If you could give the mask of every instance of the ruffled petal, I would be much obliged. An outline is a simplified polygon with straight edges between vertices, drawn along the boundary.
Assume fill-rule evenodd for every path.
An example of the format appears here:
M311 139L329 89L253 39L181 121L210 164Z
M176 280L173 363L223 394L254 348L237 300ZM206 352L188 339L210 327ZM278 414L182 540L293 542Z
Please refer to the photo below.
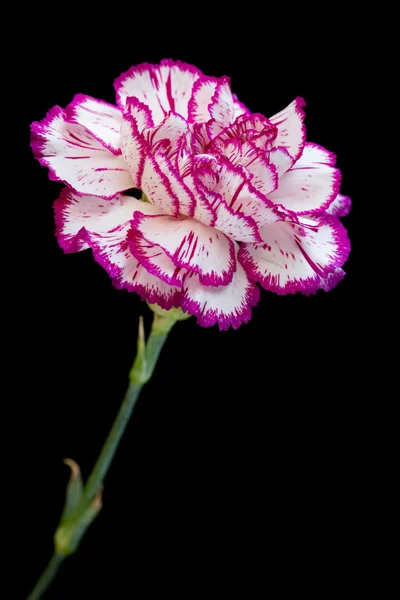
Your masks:
M227 77L222 77L219 82L216 88L209 106L209 112L211 117L219 126L221 130L230 124L235 120L235 108L231 90L230 87L230 79Z
M146 157L149 151L149 146L143 136L139 131L137 120L135 117L128 113L124 115L120 133L121 139L121 144L122 152L125 163L128 167L132 178L132 187L140 188Z
M172 286L151 273L133 256L130 250L127 237L131 225L127 223L122 227L102 235L96 234L88 234L88 243L92 249L95 260L106 270L111 277L114 285L117 289L124 289L138 293L142 299L152 303L156 303L166 310L180 306L181 287Z
M150 202L164 214L177 216L179 213L179 203L177 195L173 192L170 181L163 172L159 165L155 156L149 152L145 158L143 173L141 180L141 188Z
M206 123L195 123L192 127L192 133L190 137L191 149L194 155L198 155L206 153L206 149L209 143L210 143L210 139L208 135Z
M278 129L277 137L274 142L274 147L284 147L292 157L295 163L300 156L304 147L306 136L306 132L304 124L305 113L302 109L305 105L303 98L298 97L283 110L271 117L270 120Z
M158 126L144 130L143 134L153 152L160 144L160 142L167 142L162 145L163 151L169 155L176 152L176 147L183 134L187 132L188 128L187 121L179 115L171 112Z
M134 210L140 210L148 214L156 214L158 210L150 204L126 195L120 194L111 200L105 200L96 196L80 195L65 187L54 204L57 237L60 247L67 253L76 252L88 248L87 241L87 233L103 234L117 229L129 222L133 218Z
M333 289L342 281L345 276L345 271L341 268L335 268L332 272L328 274L326 278L320 278L319 287L318 289L321 289L327 292Z
M116 288L137 292L143 300L158 304L167 311L173 306L179 306L181 287L170 285L147 270L131 253L128 242L128 236L134 211L139 210L147 214L154 214L158 210L149 203L121 194L111 200L106 201L98 197L79 195L65 188L54 204L55 218L57 227L56 232L59 244L67 253L91 248L95 259L110 275ZM164 254L158 258L159 264L170 259Z
M145 129L154 127L154 124L151 112L147 105L144 104L134 97L130 97L126 99L126 104L124 112L125 115L130 115L136 121L136 125L139 132L141 132Z
M265 196L267 196L277 188L278 184L278 177L276 169L273 164L269 163L264 152L255 146L250 142L246 142L242 147L240 156L237 160L237 164L242 164L251 175L251 183L259 192Z
M215 123L214 136L226 126L233 122L235 118L235 106L230 87L230 81L228 77L216 78L212 77L203 76L196 81L193 87L193 92L189 104L188 114L189 122L198 124L205 123L212 119Z
M334 168L335 156L317 144L306 143L302 155L292 168L282 175L279 181L278 189L269 195L269 199L291 212L301 215L325 211L338 194L340 183L340 171Z
M188 176L185 180L194 192L196 203L194 214L194 218L207 226L214 226L216 219L216 214L209 199L206 197L210 194L195 177Z
M161 247L147 241L138 229L131 229L128 233L128 242L132 254L148 272L157 277L168 284L182 288L182 280L187 271L181 267L177 266Z
M169 112L175 112L187 119L188 113L188 104L192 94L193 84L203 74L198 69L191 65L178 61L167 60L162 60L160 65L154 65L145 63L131 68L117 79L114 84L118 103L121 107L125 106L127 97L134 96L149 107L155 125L160 124Z
M232 94L232 95L234 103L235 117L236 118L241 115L250 113L250 111L245 105L245 104L240 101L235 93Z
M195 160L200 157L197 157L189 154L183 157L181 156L178 162L179 173L184 183L193 195L195 202L194 210L193 214L194 218L198 220L205 225L213 226L216 219L216 214L212 206L214 198L200 177L208 167L203 167L201 161Z
M345 217L350 213L351 209L351 203L352 205L351 199L347 196L340 194L338 194L336 198L325 211L329 214L338 217Z
M190 123L205 123L210 120L211 116L209 109L211 102L220 80L217 78L203 75L194 83L192 94L188 106L188 119Z
M114 154L120 154L120 130L122 119L122 115L119 108L101 100L96 99L86 95L77 94L65 110L69 122L76 123L85 127L99 141Z
M252 217L244 215L241 211L236 212L231 208L227 206L226 202L221 199L216 201L213 207L216 212L217 216L214 227L226 234L230 238L240 242L253 242L262 241L259 232L258 227L255 221Z
M232 280L228 285L216 287L203 285L196 273L188 273L184 282L184 290L180 302L183 310L197 317L198 324L204 327L208 327L218 323L219 330L225 330L232 326L235 330L243 323L247 323L251 317L251 308L259 302L260 290L254 283L250 282L245 271L238 262Z
M247 113L240 115L232 124L225 126L222 130L218 121L214 120L207 123L207 131L210 139L212 139L215 145L222 141L236 139L242 143L252 140L256 137L260 138L258 144L258 146L267 151L273 144L277 134L277 128L269 119L258 113L251 114Z
M235 212L239 212L247 216L252 218L259 227L263 227L267 224L273 223L278 220L279 216L273 205L250 184L243 169L239 166L225 162L222 166L219 176L219 181L213 192L220 194L227 205L230 208Z
M31 143L35 156L41 164L49 168L51 179L62 181L79 193L96 195L105 198L112 198L121 191L134 187L133 182L122 155L115 155L100 142L84 127L76 123L68 123L65 111L58 107L54 107L42 122L33 122L31 127L32 131Z
M205 285L227 285L232 279L236 264L234 245L232 241L219 231L190 218L181 218L175 219L165 215L153 216L146 215L140 212L136 212L132 223L134 228L140 232L147 242L160 246L172 260L175 265L198 273L201 283Z
M279 179L291 168L293 164L293 160L289 152L284 148L281 147L277 148L273 148L269 153L269 157L270 163L274 166Z
M322 281L344 264L349 254L350 247L346 231L337 218L326 215L315 218L298 217L298 222L280 221L264 228L260 232L264 242L260 244L242 244L239 251L239 260L252 280L260 282L265 289L281 294L294 293L298 291L305 293L313 293L323 287Z
M268 160L265 152L249 141L244 143L239 142L237 138L230 140L219 141L216 147L224 154L232 165L240 165L245 167L253 186L262 194L266 197L278 187L278 177L276 167L271 163Z
M158 152L155 156L158 166L163 174L167 178L173 192L178 200L179 210L179 214L192 217L194 214L196 206L196 201L193 193L186 184L184 180L169 158L165 154Z

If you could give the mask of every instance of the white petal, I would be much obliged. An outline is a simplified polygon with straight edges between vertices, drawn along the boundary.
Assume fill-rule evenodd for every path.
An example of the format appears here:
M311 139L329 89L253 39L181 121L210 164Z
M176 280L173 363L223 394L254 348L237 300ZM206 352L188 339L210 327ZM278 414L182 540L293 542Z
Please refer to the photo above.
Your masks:
M235 113L235 118L242 115L250 112L248 108L238 99L237 95L233 93L232 96L233 96Z
M270 200L288 210L298 214L324 211L336 197L340 186L340 171L334 168L335 160L334 155L316 144L306 143L302 155L292 168L282 175L279 181L278 189L269 195Z
M67 122L65 112L58 107L54 107L42 122L32 124L32 138L31 142L33 150L40 163L50 168L50 178L65 182L68 186L81 193L97 195L106 198L111 198L121 191L134 187L133 182L122 155L115 155L109 150L81 125Z
M228 329L231 325L235 330L243 323L247 323L251 317L251 308L257 304L260 293L258 288L255 284L250 282L242 266L238 262L232 281L228 285L216 287L202 285L196 273L189 273L186 277L184 283L184 290L181 301L181 306L183 310L197 317L197 322L202 326L207 327L218 323L220 330Z
M261 241L257 225L252 217L246 216L240 212L236 212L231 208L228 207L224 200L219 200L213 207L216 212L217 216L214 226L232 239L242 242L254 242Z
M279 179L288 171L293 164L293 160L287 150L281 147L272 149L269 154L269 158L270 162L274 165Z
M218 84L209 107L209 111L212 119L214 119L221 127L221 129L227 126L235 120L235 110L234 103L230 87L230 81L228 77L223 77Z
M128 234L128 240L130 249L133 256L145 267L148 272L169 284L182 288L182 280L187 271L181 267L175 265L171 258L165 252L161 247L147 241L139 231L135 229L131 229Z
M299 158L304 146L306 133L304 123L304 112L302 109L305 105L304 99L298 97L284 109L270 118L271 122L278 127L278 134L274 142L275 147L283 146L292 157L294 162Z
M260 282L264 288L280 294L294 293L298 291L305 293L311 293L322 287L321 280L326 278L346 261L349 251L349 243L345 230L337 218L325 216L317 219L298 217L298 223L287 221L280 221L264 228L260 232L264 243L250 244L242 244L239 251L239 259L252 280Z
M162 122L160 125L144 130L143 134L152 149L162 140L167 140L170 151L173 150L178 141L181 137L188 129L188 125L185 119L179 115L171 112Z
M126 104L124 114L127 114L134 118L137 126L138 131L141 132L146 128L150 128L154 126L154 125L150 109L146 105L141 102L135 97L130 97L126 99Z
M266 153L250 141L242 143L237 139L231 139L227 140L220 140L217 145L227 158L232 165L240 165L245 167L250 176L251 184L262 194L267 197L269 193L277 188L278 179L276 169L274 165L269 163L267 157Z
M188 109L189 121L192 123L206 123L211 117L209 109L211 102L219 81L217 78L212 77L202 76L196 82L193 87L192 96L189 103L189 111Z
M122 194L113 199L106 201L100 198L91 196L80 196L65 187L60 197L54 204L58 242L65 252L74 252L91 247L96 260L111 276L116 287L138 292L142 298L152 303L157 303L167 310L179 304L180 291L181 286L172 286L155 275L156 269L151 274L132 254L129 247L128 236L131 229L131 221L135 209L147 214L154 214L158 210L149 203ZM158 267L165 266L170 259L159 248L157 261Z
M219 174L219 181L214 191L220 194L228 206L236 212L240 212L250 217L261 227L267 224L277 221L278 217L272 205L254 188L249 183L243 170L238 166L234 166L228 163L224 163Z
M125 163L128 167L132 178L132 187L140 188L142 184L142 177L145 164L145 159L149 149L148 145L143 136L139 131L136 119L129 114L124 114L120 135L122 152Z
M121 112L119 108L101 100L98 100L89 96L79 94L74 97L72 102L66 109L68 121L77 123L83 126L89 131L113 153L119 153L120 147L120 128L122 120Z
M88 234L88 240L96 260L109 274L113 280L113 285L119 289L137 292L142 299L152 303L156 303L166 310L179 306L181 293L181 289L176 286L172 286L149 272L132 254L129 247L127 236L130 229L130 224L126 222L125 226L102 235L94 234Z
M177 266L191 270L199 274L201 282L205 285L225 285L231 281L235 267L236 262L233 242L220 232L197 221L189 218L177 219L167 216L150 216L137 212L134 216L134 226L150 244L154 244L161 247Z
M127 97L134 96L149 107L155 125L160 124L170 111L175 112L187 119L188 113L188 103L191 97L193 85L202 73L193 66L177 61L163 60L160 65L143 64L133 67L119 77L114 84L116 90L119 106L125 106Z
M157 159L149 152L145 158L143 173L141 181L141 188L150 202L159 209L160 213L177 216L179 212L179 204L177 196L173 191L170 182L158 164Z
M178 200L179 206L179 214L189 216L193 216L195 211L196 203L195 197L192 191L187 186L177 170L167 156L162 153L157 153L155 158L160 169L167 179L171 187L172 192L174 193Z
M87 248L86 233L96 233L101 235L125 225L129 221L133 218L134 211L138 210L150 214L157 214L157 209L150 204L143 202L132 197L120 194L111 200L105 200L96 196L80 195L65 187L54 204L55 217L57 228L56 232L59 244L66 252L73 252Z

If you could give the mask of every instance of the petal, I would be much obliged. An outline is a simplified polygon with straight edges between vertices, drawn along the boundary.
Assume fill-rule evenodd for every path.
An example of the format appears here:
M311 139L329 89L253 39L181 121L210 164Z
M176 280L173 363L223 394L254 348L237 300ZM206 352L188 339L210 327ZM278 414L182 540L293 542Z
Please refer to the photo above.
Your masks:
M188 113L188 103L192 94L193 84L203 74L193 66L179 61L163 60L160 65L153 65L145 63L131 68L117 79L114 84L118 103L121 107L125 106L127 97L134 96L149 107L155 125L160 124L170 111L175 112L187 119Z
M120 154L120 130L122 119L121 112L119 108L101 100L98 100L89 96L79 94L74 97L72 101L65 110L68 121L84 126L99 141L114 154Z
M206 123L195 123L192 127L192 133L190 141L192 150L194 155L204 154L208 145L210 142L207 131Z
M209 191L205 188L197 178L189 176L185 180L194 192L196 204L194 214L194 218L207 226L212 226L215 224L216 214L208 198L210 195Z
M128 242L132 254L148 272L157 277L168 284L182 288L182 278L188 272L184 269L175 265L171 258L167 255L161 247L147 241L141 233L135 229L131 229L128 233Z
M209 111L211 118L215 120L215 122L219 124L221 130L235 120L235 110L234 103L230 87L230 79L227 77L222 77L217 86L209 106Z
M121 191L134 187L132 179L122 156L113 154L84 127L76 123L69 123L66 119L66 114L60 107L54 107L42 122L36 122L31 125L32 132L31 143L35 156L41 164L47 166L50 170L50 179L62 181L77 192L96 195L105 198L112 198Z
M245 104L240 101L235 93L232 94L234 104L235 118L244 114L246 114L250 113L250 111L245 105Z
M277 148L273 148L269 153L269 157L270 163L274 165L279 179L288 171L293 164L293 160L291 156L285 148L279 147Z
M285 148L293 158L293 162L297 161L301 154L305 143L306 136L306 132L304 124L304 119L305 115L302 109L305 105L305 101L300 97L298 97L284 109L269 119L278 129L278 133L274 143L275 148L281 146Z
M136 212L133 221L133 227L139 231L150 244L155 244L161 247L177 266L186 268L199 274L200 281L205 285L227 285L232 279L236 262L233 242L220 232L197 221L189 218L181 219L175 219L168 216L151 216Z
M211 205L214 200L214 196L210 195L209 191L202 180L201 176L206 168L210 169L212 167L202 167L203 162L195 159L200 158L190 155L179 157L178 164L179 173L184 183L193 195L195 202L195 206L193 216L206 225L213 226L216 218L216 214Z
M240 158L237 159L238 164L242 164L251 175L252 176L251 183L259 192L265 196L267 196L278 187L278 178L276 170L273 164L270 164L267 160L264 152L250 142L247 142L242 146Z
M230 79L226 77L217 78L204 76L197 80L193 88L193 93L189 103L189 122L194 123L207 123L211 118L214 119L214 136L221 131L221 129L234 121L235 117L235 106L230 87Z
M260 135L262 135L262 139L264 144L263 149L268 149L271 144L276 137L277 133L277 127L270 122L266 117L258 113L252 114L243 114L236 119L231 125L225 126L222 130L218 122L214 120L207 123L207 129L210 139L217 137L220 141L233 139L236 138L243 143L248 140ZM268 148L264 146L269 143Z
M124 225L132 219L134 211L138 210L152 214L158 212L152 205L128 196L120 194L111 200L105 200L99 197L93 196L80 195L65 187L54 204L56 227L56 233L60 247L67 253L75 252L88 248L86 232L102 234Z
M325 279L346 261L350 248L346 232L338 219L326 215L317 219L303 218L298 218L298 223L287 221L280 221L259 231L265 243L259 244L243 244L239 251L239 259L252 280L260 282L264 288L279 294L294 293L298 291L305 293L313 293L322 287L321 280Z
M242 242L253 242L262 241L259 233L257 224L252 217L247 216L240 212L236 212L231 208L227 206L226 202L221 199L213 207L216 212L217 216L214 226L232 239Z
M173 191L169 180L163 172L158 163L156 158L149 152L145 158L143 173L141 180L141 188L150 202L160 210L158 211L164 214L177 216L179 213L179 202L177 196Z
M276 189L278 184L278 176L275 166L268 161L266 157L266 153L250 141L243 143L235 138L230 140L218 141L216 146L227 158L230 163L234 165L241 165L245 167L253 186L262 194L267 197L269 193Z
M333 290L343 279L345 275L345 271L340 268L336 268L324 278L320 277L315 279L311 287L307 290L301 290L302 294L308 296L315 293L320 289L326 292Z
M157 210L151 204L138 200L129 196L121 195L109 201L96 197L79 195L65 188L54 204L55 218L57 227L56 232L59 244L66 252L74 252L91 247L95 259L109 274L113 279L113 284L120 289L124 288L139 293L142 299L152 303L157 303L163 308L168 310L173 306L178 306L181 291L178 287L169 285L147 271L130 252L127 238L133 213L137 209L152 215Z
M130 114L124 114L120 135L122 152L125 163L128 167L132 178L132 187L140 188L146 157L149 151L149 146L143 136L139 131L136 118Z
M249 182L243 169L239 166L235 166L225 161L222 166L219 176L219 181L214 191L222 196L222 198L225 202L235 213L239 212L253 219L257 225L261 227L274 222L278 220L278 215L272 204L257 191Z
M92 249L95 260L105 269L112 278L114 286L118 289L125 289L138 293L142 299L152 303L156 303L166 310L179 306L181 291L180 287L172 286L147 271L131 253L127 238L131 224L127 223L122 227L102 235L96 234L88 234L88 242Z
M306 143L304 150L300 158L290 170L285 173L280 179L278 189L269 195L269 199L294 213L302 215L325 210L337 196L340 184L340 171L334 168L335 160L334 155L316 144Z
M155 157L159 168L168 180L172 191L178 199L179 209L179 214L189 216L193 216L195 211L196 203L195 197L192 191L188 187L183 179L168 157L159 151Z
M345 275L345 271L340 268L336 268L335 270L328 274L328 276L324 279L321 278L320 281L319 289L322 289L327 292L335 288L343 279Z
M152 117L151 112L147 105L144 104L134 97L127 97L126 102L125 110L124 114L128 114L135 119L138 131L141 132L146 128L150 128L154 126L154 123Z
M260 296L260 290L254 283L250 282L242 266L238 263L232 280L228 285L216 287L202 285L196 273L189 273L185 279L184 290L181 300L181 306L184 311L196 316L199 325L208 327L218 323L220 330L224 330L232 326L235 330L243 323L247 323L251 317L251 308L257 304Z
M170 113L162 122L161 124L155 127L143 130L143 135L149 144L150 148L154 149L156 145L163 140L167 140L169 153L173 152L174 149L182 135L188 131L188 125L186 120L178 114Z
M219 79L214 77L210 77L202 75L194 84L192 94L188 106L188 119L190 123L206 123L211 117L209 107L219 82Z
M338 217L343 217L347 216L350 212L352 203L350 198L339 193L336 198L325 211L329 214Z

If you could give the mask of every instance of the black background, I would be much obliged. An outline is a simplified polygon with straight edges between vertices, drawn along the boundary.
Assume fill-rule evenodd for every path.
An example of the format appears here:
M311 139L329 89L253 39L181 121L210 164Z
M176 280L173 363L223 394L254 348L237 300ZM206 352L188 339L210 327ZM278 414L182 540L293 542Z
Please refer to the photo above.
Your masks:
M14 383L30 393L19 395L20 422L15 467L21 481L24 505L18 519L24 546L23 576L14 582L17 597L25 597L52 553L52 536L61 513L68 470L62 463L64 456L77 460L85 477L92 467L122 399L135 350L138 316L143 313L148 330L151 313L136 295L114 289L107 275L88 252L64 256L54 237L52 205L61 188L34 159L29 148L29 122L42 119L53 104L64 106L79 92L114 102L113 80L131 65L173 57L196 65L208 75L231 75L233 89L251 110L272 116L298 95L305 97L308 139L335 151L342 174L342 192L353 197L353 213L344 219L354 249L345 267L348 276L333 292L282 297L263 291L250 323L233 332L199 328L194 318L176 325L170 335L153 379L144 389L105 483L103 510L83 541L77 556L69 558L45 599L159 597L169 593L191 599L204 589L204 598L237 589L239 597L259 597L278 585L283 595L288 588L322 592L333 589L351 566L359 451L357 444L358 404L355 395L355 360L359 347L356 328L355 277L358 201L353 159L356 150L353 118L360 95L356 76L360 59L357 48L352 46L344 15L299 19L285 6L272 17L244 7L231 22L210 14L203 23L195 14L179 26L154 7L143 14L107 11L95 22L83 23L66 9L56 16L32 13L32 28L27 29L23 74L29 93L22 96L18 123L19 155L23 161L24 183L21 207L23 286L17 286L19 320L14 335L16 362L23 366Z

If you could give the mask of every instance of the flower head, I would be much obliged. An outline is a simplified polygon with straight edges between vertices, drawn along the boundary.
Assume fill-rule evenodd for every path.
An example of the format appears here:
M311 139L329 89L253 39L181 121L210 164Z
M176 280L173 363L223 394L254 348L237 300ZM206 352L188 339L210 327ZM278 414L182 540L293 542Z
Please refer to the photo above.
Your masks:
M54 204L58 242L66 253L91 248L95 259L108 271L116 287L138 292L143 299L167 309L178 307L195 316L203 327L218 323L220 328L237 327L251 318L251 308L259 299L258 281L265 289L281 294L332 289L345 275L341 268L350 251L346 232L337 217L348 214L351 200L339 194L340 173L335 167L335 156L322 147L305 141L303 100L298 98L282 111L270 118L251 113L231 91L229 77L216 78L203 75L196 67L165 59L160 65L143 64L132 68L115 81L117 106L79 94L66 109L54 107L43 120L32 124L32 146L37 159L50 170L50 178L67 184ZM123 192L133 188L143 191L141 201Z

